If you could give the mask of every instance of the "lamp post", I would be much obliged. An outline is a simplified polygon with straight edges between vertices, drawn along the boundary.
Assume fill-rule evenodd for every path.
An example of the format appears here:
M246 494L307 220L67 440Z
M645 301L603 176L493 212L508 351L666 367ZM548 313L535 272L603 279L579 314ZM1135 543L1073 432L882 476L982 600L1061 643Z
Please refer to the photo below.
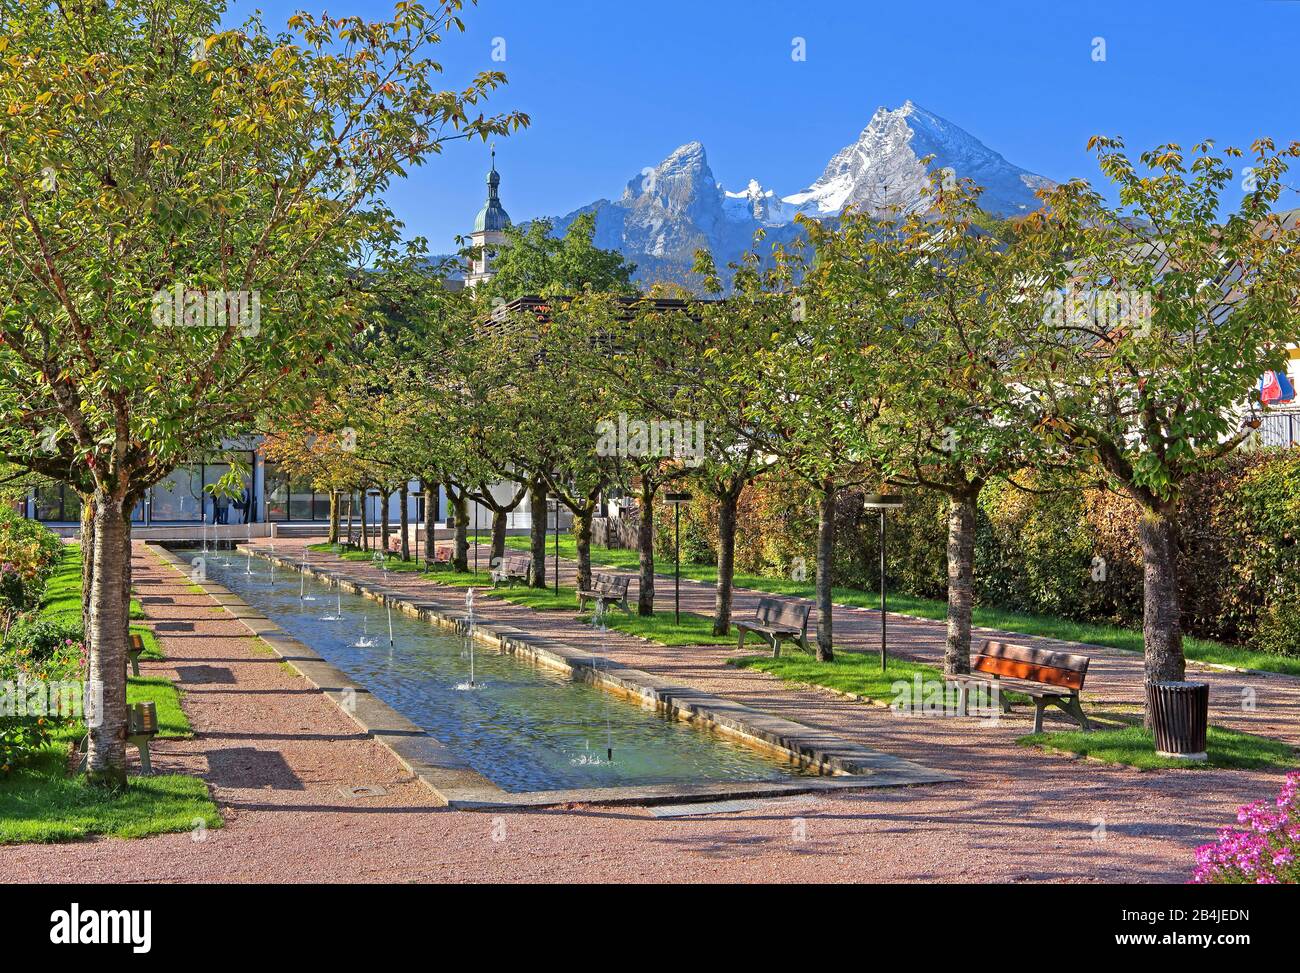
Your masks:
M548 497L546 503L547 511L554 511L554 591L557 598L559 594L559 544L560 540L559 529L560 501L555 497Z
M674 553L675 563L674 578L675 582L674 601L674 609L675 625L680 625L680 510L682 505L688 503L692 498L690 492L666 492L665 497L665 502L674 507L675 536Z
M867 494L864 498L864 509L879 511L880 582L880 659L882 672L886 671L887 649L887 604L886 581L886 511L900 509L903 503L902 497L895 495Z

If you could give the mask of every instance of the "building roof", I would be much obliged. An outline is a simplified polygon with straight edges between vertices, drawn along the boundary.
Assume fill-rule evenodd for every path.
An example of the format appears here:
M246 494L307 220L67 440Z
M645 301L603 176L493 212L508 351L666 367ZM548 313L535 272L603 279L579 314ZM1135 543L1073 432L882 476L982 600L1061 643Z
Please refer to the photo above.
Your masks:
M500 181L499 173L495 169L495 152L493 151L491 168L486 178L488 193L486 203L476 216L474 223L474 232L491 231L502 231L511 225L510 218L500 203L498 192Z

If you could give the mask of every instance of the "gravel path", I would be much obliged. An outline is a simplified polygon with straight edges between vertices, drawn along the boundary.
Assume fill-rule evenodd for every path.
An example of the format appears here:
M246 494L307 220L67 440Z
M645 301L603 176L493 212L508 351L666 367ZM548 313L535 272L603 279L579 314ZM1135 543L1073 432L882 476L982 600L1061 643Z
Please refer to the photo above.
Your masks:
M1013 741L1028 726L1024 716L987 728L972 720L909 718L818 690L787 688L768 675L724 666L728 647L666 648L612 633L602 645L567 613L537 613L501 602L480 602L483 616L589 645L617 659L934 767L962 774L960 783L820 797L810 803L767 803L758 810L692 819L657 819L641 808L581 808L503 813L459 812L436 808L431 795L324 697L272 658L259 654L241 626L137 545L135 585L169 659L144 665L148 672L178 679L197 738L157 744L155 764L160 771L196 773L209 783L228 823L222 830L135 840L98 839L64 845L0 847L0 875L11 881L376 881L616 881L963 881L1186 881L1194 847L1233 820L1236 804L1275 794L1281 774L1208 771L1144 773L1021 750ZM391 574L389 581L451 606L463 603L462 592ZM339 787L377 784L387 789L385 797L344 798ZM338 563L359 577L375 571L365 564Z

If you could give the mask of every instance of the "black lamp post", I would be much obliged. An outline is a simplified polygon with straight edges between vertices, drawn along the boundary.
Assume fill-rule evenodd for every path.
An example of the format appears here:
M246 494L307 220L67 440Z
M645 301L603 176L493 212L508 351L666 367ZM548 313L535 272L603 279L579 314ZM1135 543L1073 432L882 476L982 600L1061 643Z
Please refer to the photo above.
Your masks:
M690 492L666 492L665 497L665 502L674 507L675 535L674 555L675 561L675 604L674 608L675 626L680 624L680 508L692 499Z
M559 532L560 502L558 498L548 497L546 503L547 511L554 510L554 592L558 598L559 592L560 571L559 566L559 552L560 536Z
M887 649L887 604L886 581L886 511L900 509L903 503L902 497L895 495L868 494L864 498L864 510L877 510L879 514L880 580L880 659L882 672L886 671Z

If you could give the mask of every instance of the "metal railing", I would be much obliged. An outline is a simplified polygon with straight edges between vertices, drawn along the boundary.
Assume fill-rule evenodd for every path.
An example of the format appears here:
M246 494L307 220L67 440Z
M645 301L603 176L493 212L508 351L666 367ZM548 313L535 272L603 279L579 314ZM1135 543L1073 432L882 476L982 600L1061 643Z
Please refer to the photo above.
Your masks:
M1300 411L1277 412L1269 411L1261 415L1261 425L1254 438L1257 446L1262 448L1275 447L1289 447L1300 446Z

